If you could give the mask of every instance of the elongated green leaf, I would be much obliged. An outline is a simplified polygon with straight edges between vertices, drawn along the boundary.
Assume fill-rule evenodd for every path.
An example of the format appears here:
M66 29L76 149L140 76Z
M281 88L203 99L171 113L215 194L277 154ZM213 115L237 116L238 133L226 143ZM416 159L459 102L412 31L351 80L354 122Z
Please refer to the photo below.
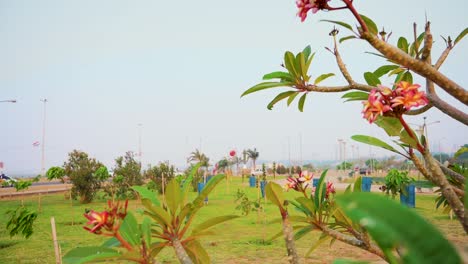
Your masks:
M308 60L310 55L311 55L311 49L310 45L307 45L303 50L302 52L304 55L306 61Z
M128 212L126 216L119 229L119 232L124 239L131 245L133 246L141 244L141 239L142 235L140 229L138 228L138 224L134 216L131 212Z
M167 185L166 190L165 197L166 195L166 202L171 213L174 216L180 205L182 201L182 195L180 189L180 187L176 179L172 179Z
M381 84L380 80L379 79L374 73L370 72L365 72L364 75L364 77L368 85L376 87L377 85Z
M322 203L326 193L326 185L324 181L325 179L325 177L328 171L328 169L327 169L323 171L316 187L315 193L314 196L315 210L319 209Z
M365 53L380 57L386 59L388 59L386 57L381 54L373 52L365 52Z
M374 75L379 78L386 74L392 70L393 70L400 67L397 65L384 65L378 68L378 69L374 71Z
M224 174L219 174L215 176L205 185L205 186L200 194L194 199L192 203L194 207L193 209L194 213L196 211L203 206L203 202L205 199L211 192L216 186L218 184L226 177Z
M393 117L380 116L380 117L375 120L375 124L384 129L386 133L390 136L399 136L403 127L399 120L397 118Z
M273 182L270 182L266 185L265 190L266 198L281 209L283 209L285 198L284 200L284 195L282 187L278 184Z
M280 101L288 97L289 97L294 94L298 92L294 91L287 91L279 94L267 105L267 109L272 110L273 106Z
M295 57L293 53L289 51L286 51L284 57L285 66L288 71L294 78L294 79L298 79L300 75L300 74L296 66L296 61Z
M353 190L353 192L361 192L362 190L362 178L363 177L359 176L354 183Z
M406 53L408 53L408 49L409 45L407 39L403 37L398 38L397 47L401 50Z
M305 197L299 197L295 199L300 205L301 203L302 208L306 210L306 215L312 216L316 216L315 215L316 210L314 202L312 200Z
M416 46L415 43L418 43L418 49L421 47L421 44L425 36L425 32L423 32L418 36L417 40L410 45L410 56L415 57L416 53L419 53L419 51L420 50L416 50Z
M185 244L184 248L185 248L187 253L194 263L199 264L207 264L211 263L210 258L206 251L203 247L198 240L192 240Z
M192 234L195 235L213 226L221 223L227 221L240 217L236 215L224 215L226 216L222 216L211 218L202 223L198 225L193 229Z
M306 62L306 66L304 66L308 69L309 69L311 62L312 62L315 55L315 52L311 54L309 58L308 58ZM310 75L307 80L304 80L308 82L310 77Z
M278 87L291 87L295 84L294 83L288 82L263 82L261 83L256 85L250 88L244 92L241 96L242 97L249 94L263 90Z
M121 254L115 250L109 248L103 247L78 247L69 251L63 258L63 264L80 264L89 262L94 261L99 261L110 260L115 259L121 256Z
M307 94L308 93L304 93L300 98L298 104L298 108L300 112L303 112L304 105Z
M455 158L457 158L461 155L468 152L468 147L462 146L459 150L458 149L454 155Z
M454 46L455 45L461 40L468 34L468 28L465 28L456 38L454 42Z
M341 43L347 40L352 39L357 39L357 37L353 35L348 36L344 37L343 37L339 39L339 43Z
M412 75L410 71L405 71L407 72L404 72L402 76L401 81L405 81L412 84L413 83L413 79Z
M273 72L265 75L263 76L263 80L279 79L283 79L288 81L290 82L294 82L294 78L292 77L290 73L286 72L276 71L278 72Z
M324 234L312 245L312 246L307 252L305 256L308 257L309 257L312 252L321 244L329 239L330 237Z
M116 247L120 246L120 242L114 237L113 237L109 239L104 242L101 246L102 247L110 248L112 247Z
M155 258L163 248L167 246L167 243L163 242L158 242L151 244L150 250L150 254L152 258Z
M308 78L307 74L308 70L308 68L306 68L306 60L304 54L301 52L297 54L296 59L296 63L298 66L298 70L300 74L301 75L303 80L306 81Z
M330 77L335 76L335 74L333 73L326 73L328 74L323 74L317 77L314 82L315 85L319 84L320 82Z
M457 252L454 248L435 227L430 224L420 216L416 212L397 203L388 198L370 193L353 193L335 197L338 204L354 222L359 222L369 233L386 254L389 259L396 259L392 254L392 250L397 246L403 249L402 263L461 263L461 260Z
M143 201L142 199L142 204L146 209L145 214L151 217L155 220L161 225L170 226L171 220L171 216L162 208L158 206L154 206L148 199L144 199Z
M405 70L404 68L403 68L396 68L392 70L388 73L388 76L393 76L391 75L398 74L406 71Z
M157 193L152 191L148 189L144 186L132 186L131 188L138 193L141 199L148 199L152 203L155 205L159 206L160 204L158 199L157 198Z
M410 136L406 130L403 130L399 136L401 141L404 143L405 143L414 148L418 147L417 146L418 141ZM416 135L414 132L413 130L413 134Z
M351 138L356 141L370 145L377 146L388 150L401 155L403 154L399 152L394 148L381 140L374 137L363 135L353 135Z
M368 17L361 14L360 15L364 22L367 26L369 30L370 33L374 35L377 35L378 31L378 28L376 24L369 18Z
M353 31L352 27L348 24L341 21L327 20L320 20L321 22L324 21L322 22L327 22L339 25L344 27L350 30L351 31Z
M287 106L288 106L293 102L295 98L300 92L295 92L295 93L290 95L287 101Z
M351 92L346 93L340 98L347 98L346 102L349 101L363 101L368 99L369 93L364 92L360 91L353 91Z
M310 226L307 226L301 229L294 234L294 240L298 240L300 239L315 229L313 225L308 225Z

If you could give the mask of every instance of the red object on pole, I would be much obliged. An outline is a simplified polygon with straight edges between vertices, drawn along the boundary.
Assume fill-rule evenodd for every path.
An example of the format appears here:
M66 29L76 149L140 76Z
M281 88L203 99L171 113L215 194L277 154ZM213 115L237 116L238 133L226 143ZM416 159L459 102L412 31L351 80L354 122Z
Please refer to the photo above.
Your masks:
M236 155L236 151L235 150L231 150L229 153L230 156L233 157Z

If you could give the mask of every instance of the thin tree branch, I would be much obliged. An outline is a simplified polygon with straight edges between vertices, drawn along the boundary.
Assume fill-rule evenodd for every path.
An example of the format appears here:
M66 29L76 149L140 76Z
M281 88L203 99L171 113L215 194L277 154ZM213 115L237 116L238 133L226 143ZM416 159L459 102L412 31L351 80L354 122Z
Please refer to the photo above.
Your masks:
M342 92L352 90L358 90L362 91L369 92L374 89L378 88L368 85L356 83L354 83L349 85L343 86L318 86L311 84L309 84L304 87L297 87L298 89L307 91L320 92L326 92L324 93L333 92Z
M397 48L381 40L369 32L361 32L361 38L365 39L368 43L384 55L388 59L411 70L432 81L455 98L466 105L468 105L468 92L464 88L441 73L431 65L425 62L413 58L404 52Z
M406 112L405 115L418 115L423 113L427 111L433 107L434 106L430 103L425 106L418 109L411 110Z
M444 166L439 162L437 162L444 173L459 183L464 184L465 184L465 177L462 175Z
M336 60L338 66L342 74L347 81L350 85L355 83L345 65L338 50L338 47L336 41L336 36L333 36L334 42L334 53Z

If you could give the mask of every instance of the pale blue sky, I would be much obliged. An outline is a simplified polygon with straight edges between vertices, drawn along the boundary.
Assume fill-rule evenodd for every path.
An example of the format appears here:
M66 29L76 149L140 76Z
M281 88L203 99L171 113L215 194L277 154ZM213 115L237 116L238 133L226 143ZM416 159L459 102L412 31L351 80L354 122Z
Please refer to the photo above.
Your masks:
M270 112L265 107L279 90L255 94L239 99L240 93L260 81L262 74L278 70L285 50L298 51L310 44L317 53L312 68L312 76L328 72L338 73L333 56L323 48L332 44L328 34L332 26L325 23L317 23L319 19L342 19L354 24L347 11L311 14L305 23L300 23L294 1L241 0L235 1L204 0L200 1L10 1L0 0L0 100L17 99L17 104L1 103L0 160L4 162L7 172L38 172L40 168L40 148L32 148L32 142L42 139L42 98L47 98L46 167L62 164L71 150L80 148L112 168L114 159L129 150L138 151L138 123L142 123L143 164L167 160L181 166L194 148L199 148L215 161L226 155L230 149L258 148L262 160L288 159L288 137L293 161L300 158L298 135L302 134L302 159L322 160L336 158L337 138L348 139L348 157L352 156L350 145L359 145L349 139L352 134L368 134L387 139L377 127L368 125L361 117L361 105L357 103L343 104L339 94L309 94L304 113L299 113L296 107L287 108L281 103ZM423 25L426 13L430 20L435 38L435 57L444 47L440 35L456 36L468 23L466 12L468 5L466 1L398 1L355 1L359 11L371 17L388 31L394 31L391 41L396 42L399 36L412 37L412 21ZM427 113L428 122L439 121L429 127L429 137L437 151L440 144L443 151L453 151L454 147L468 142L468 129L435 109ZM341 46L341 53L355 79L361 81L363 72L375 69L383 63L381 59L362 53L373 50L361 41L349 41ZM468 81L466 69L468 40L464 39L451 54L441 70L466 88ZM323 83L331 85L345 84L343 78L339 75ZM369 155L369 147L360 144L360 156ZM423 117L412 118L411 123L422 124ZM467 113L467 106L455 104ZM374 149L380 155L390 153Z

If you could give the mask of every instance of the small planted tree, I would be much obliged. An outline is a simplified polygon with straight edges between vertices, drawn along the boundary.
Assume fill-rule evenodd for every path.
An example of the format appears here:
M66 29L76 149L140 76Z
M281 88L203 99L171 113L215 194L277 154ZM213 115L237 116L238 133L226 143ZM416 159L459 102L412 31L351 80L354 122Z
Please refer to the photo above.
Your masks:
M65 175L65 171L62 167L56 166L49 168L46 173L46 176L49 181L54 180L59 180L63 183L65 183L65 179L64 178L66 174Z

